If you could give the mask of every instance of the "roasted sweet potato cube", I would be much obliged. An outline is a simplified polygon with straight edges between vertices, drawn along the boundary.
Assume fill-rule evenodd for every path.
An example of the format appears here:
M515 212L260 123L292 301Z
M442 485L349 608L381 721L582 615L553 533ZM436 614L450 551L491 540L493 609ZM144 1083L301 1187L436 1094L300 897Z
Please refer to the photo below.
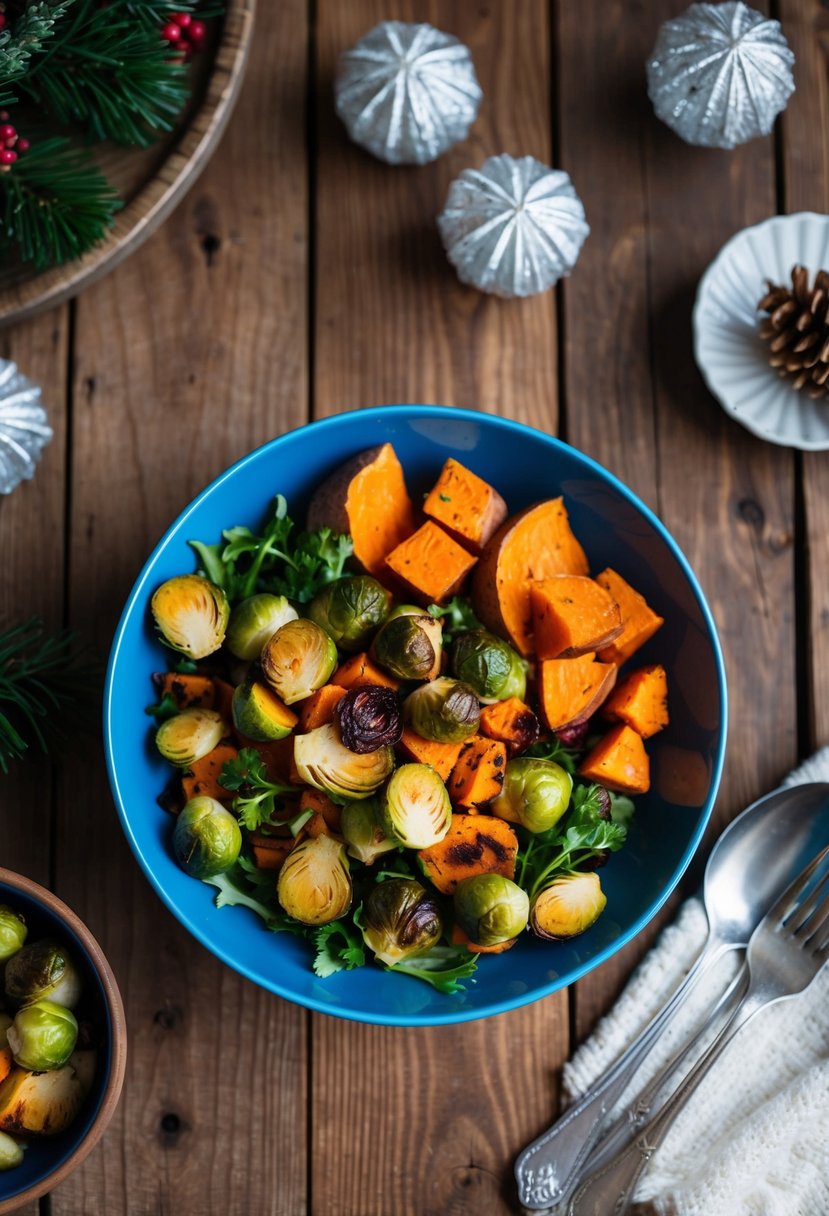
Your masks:
M294 838L290 836L276 836L257 831L248 833L248 841L252 850L255 864L259 869L278 871L294 844Z
M300 793L299 800L299 811L311 810L322 816L331 832L340 832L342 808L336 804L324 792L311 787L304 787Z
M669 722L667 695L667 677L664 667L657 664L643 667L629 673L615 688L603 707L603 713L609 720L622 721L632 728L645 740L664 728Z
M533 616L533 630L536 655L539 660L579 656L606 646L621 634L623 628L620 607L605 588L586 576L562 574L531 583L530 594Z
M427 520L413 535L405 540L388 555L386 562L388 567L419 604L442 603L459 591L467 575L478 560L432 520Z
M484 706L481 712L480 729L487 737L505 743L510 757L518 755L537 741L541 732L539 721L533 710L517 697L512 697L503 701Z
M155 673L152 677L153 684L160 698L169 693L178 709L193 708L214 709L216 697L216 689L213 679L196 674L186 675L171 672Z
M323 686L301 702L299 706L299 725L301 731L308 732L320 726L325 725L333 721L335 708L341 698L345 695L346 689L338 685L329 683Z
M345 690L366 686L385 686L397 691L400 682L385 672L371 660L367 653L359 653L348 659L337 668L332 676L331 683Z
M474 808L489 802L498 795L503 784L507 755L504 743L481 736L475 736L462 745L460 753L447 785L453 804L468 808Z
M219 783L219 777L225 763L236 758L238 753L236 747L229 743L223 742L200 759L194 762L182 777L182 790L186 801L198 796L208 796L217 800L228 800L234 796Z
M612 729L587 755L578 770L581 776L604 786L613 791L628 794L645 794L650 787L649 759L640 736L624 723Z
M539 664L539 697L541 709L546 724L552 731L576 725L588 720L597 710L611 691L616 679L617 669L613 664L596 662L593 653L578 658L568 659L545 660Z
M461 544L478 554L507 517L507 508L503 499L493 487L450 456L444 465L437 482L424 501L423 512L440 524Z
M479 874L496 873L508 878L514 879L518 842L515 832L507 822L490 815L476 815L454 813L448 833L441 841L420 851L418 858L428 878L441 893L450 895L464 878Z
M418 735L409 727L404 727L398 750L406 760L430 765L445 783L448 780L461 752L464 743L444 743L427 740Z
M623 630L612 643L599 651L599 658L604 662L611 662L619 666L623 663L657 632L665 621L650 608L642 595L636 591L616 572L609 568L596 576L596 580L620 606Z

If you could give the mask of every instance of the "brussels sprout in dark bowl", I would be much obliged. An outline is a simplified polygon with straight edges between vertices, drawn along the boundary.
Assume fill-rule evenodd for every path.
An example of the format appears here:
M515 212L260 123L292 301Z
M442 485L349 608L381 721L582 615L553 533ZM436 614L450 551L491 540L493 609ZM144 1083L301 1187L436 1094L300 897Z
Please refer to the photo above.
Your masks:
M0 1177L0 1214L10 1212L53 1189L79 1166L96 1145L116 1110L124 1078L126 1059L126 1028L122 1002L112 970L92 934L73 912L52 893L28 879L0 867L0 905L9 923L23 921L22 941L14 942L10 933L0 934L4 963L0 963L2 1024L19 1060L43 1072L31 1072L15 1063L0 1089L0 1111L5 1127L18 1120L43 1126L46 1135L24 1130L11 1136L3 1132ZM63 1128L49 1133L50 1125Z
M460 1023L515 1008L563 988L606 960L641 931L674 889L702 838L719 784L726 734L726 696L723 664L714 622L694 574L664 525L632 492L594 461L546 434L493 416L434 406L398 405L338 415L282 435L231 467L190 504L155 547L130 594L113 643L105 699L106 748L112 789L126 835L139 863L167 906L199 941L230 966L268 990L312 1009L362 1021L396 1025ZM563 495L573 533L585 551L592 572L616 568L665 621L660 631L640 649L641 663L664 665L670 690L671 723L663 742L696 758L702 778L684 804L656 786L638 798L626 845L601 870L600 885L607 899L605 910L578 936L566 937L556 920L548 941L522 930L512 949L480 956L474 983L449 994L373 963L321 977L313 972L307 939L267 930L248 907L215 907L216 888L190 877L178 864L171 846L172 819L154 806L170 775L167 763L146 741L150 677L163 661L149 606L154 593L165 581L197 569L191 540L215 546L225 529L261 529L277 494L285 496L291 517L303 528L311 505L348 461L358 462L370 446L391 443L404 472L411 501L418 509L450 456L500 493L511 515ZM518 691L533 676L508 648L481 634L465 647L455 647L456 633L445 619L442 637L419 620L429 607L406 587L395 593L424 635L395 625L394 606L381 626L382 609L368 613L377 631L366 645L360 597L323 596L314 607L318 637L299 657L304 682L293 705L328 679L331 662L323 644L333 633L369 654L367 660L399 681L404 724L423 738L464 740L478 731L478 712L484 701ZM326 776L327 787L366 804L346 815L347 861L356 879L361 856L377 857L375 864L391 871L396 853L384 851L389 771L366 773L354 788L354 754L343 774L340 735L324 724L305 734L300 769ZM252 676L281 683L286 703L295 691L280 678L282 654L268 652ZM429 696L418 694L416 680L438 672ZM523 802L512 814L519 827L527 811ZM357 661L340 645L340 665ZM291 622L281 627L289 638L300 631ZM521 802L510 785L503 798Z

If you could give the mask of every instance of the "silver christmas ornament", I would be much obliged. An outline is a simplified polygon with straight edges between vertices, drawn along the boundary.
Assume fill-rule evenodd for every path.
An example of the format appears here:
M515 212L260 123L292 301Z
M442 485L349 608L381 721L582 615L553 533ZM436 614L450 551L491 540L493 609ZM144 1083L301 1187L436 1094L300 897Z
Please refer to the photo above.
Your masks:
M32 478L43 449L54 436L48 424L46 412L40 404L41 389L19 373L15 362L0 359L0 493L8 494L23 480Z
M516 158L503 154L489 158L479 170L466 169L452 182L443 212L438 218L438 225L446 252L462 281L484 291L506 297L523 297L545 291L573 269L589 230L581 202L567 173L549 167L530 156Z
M776 117L785 107L795 87L792 72L794 58L779 24L737 0L719 4L694 3L677 19L666 21L661 27L653 53L647 63L648 92L657 116L689 144L730 148L771 130Z
M468 49L453 36L427 25L385 20L368 33L350 50L341 55L335 88L336 108L352 139L379 158L391 164L424 164L433 160L459 140L465 139L483 98Z

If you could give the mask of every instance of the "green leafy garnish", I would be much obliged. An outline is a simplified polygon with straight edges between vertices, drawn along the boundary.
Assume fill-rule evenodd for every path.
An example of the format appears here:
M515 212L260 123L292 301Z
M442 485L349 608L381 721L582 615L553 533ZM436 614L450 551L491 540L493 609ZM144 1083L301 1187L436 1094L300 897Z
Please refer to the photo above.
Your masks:
M553 735L549 740L531 745L523 754L523 756L552 761L556 763L572 776L576 771L580 753L573 749L566 747L557 736Z
M444 607L434 604L428 605L427 611L432 617L443 620L443 639L445 643L450 642L456 633L485 628L475 614L470 601L465 596L456 596L451 598Z
M473 982L479 955L471 953L464 946L438 945L424 953L401 961L393 966L383 965L385 970L402 973L424 981L440 992L451 995L463 991L466 982Z
M225 789L238 795L233 802L233 809L246 829L254 831L263 825L277 826L287 826L294 836L314 812L306 810L289 819L278 819L277 814L281 808L283 795L297 792L297 787L270 781L265 764L258 752L252 748L243 748L234 759L228 761L223 765L218 781Z
M175 664L175 673L188 675L197 673L198 669L197 663L192 659L182 655Z
M531 901L556 874L576 872L608 851L618 851L626 839L627 829L625 825L601 817L603 791L601 786L578 784L573 789L571 808L560 822L546 832L532 835L520 846L517 859L516 881L528 892Z
M170 718L175 716L180 712L177 704L171 693L167 691L163 695L158 703L145 707L145 713L153 718L158 726Z
M360 932L344 920L336 920L314 930L314 942L316 953L313 964L313 969L316 975L323 978L342 970L348 970L365 965L365 951Z
M612 821L625 827L629 827L635 813L635 805L632 799L628 796L617 794L610 792L611 804L611 817Z
M286 499L278 494L273 511L260 536L242 525L223 531L224 544L209 545L199 541L189 541L199 557L203 573L224 590L232 602L247 598L257 592L266 592L287 597L299 603L307 603L326 584L342 577L353 548L350 536L334 534L329 528L295 533L295 522L288 516Z
M218 892L213 901L217 908L228 906L240 906L248 908L263 920L269 930L276 932L286 931L302 936L306 936L306 927L287 915L274 900L273 904L266 903L248 890L245 871L238 863L225 873L201 880L217 888Z

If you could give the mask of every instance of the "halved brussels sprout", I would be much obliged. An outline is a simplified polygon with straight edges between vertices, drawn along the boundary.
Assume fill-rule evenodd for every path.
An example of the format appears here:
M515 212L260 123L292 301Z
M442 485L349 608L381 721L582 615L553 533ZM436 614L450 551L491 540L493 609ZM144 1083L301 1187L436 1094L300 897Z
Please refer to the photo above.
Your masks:
M551 940L564 940L578 935L592 926L604 910L607 900L601 888L599 876L595 872L562 874L556 877L533 898L530 919L531 928L537 936Z
M441 841L450 829L452 817L451 802L444 783L434 769L425 764L412 763L399 766L394 772L386 788L381 813L382 824L388 834L407 847L417 849L426 848Z
M441 667L443 625L440 620L420 612L407 612L391 617L380 630L373 643L372 654L378 665L400 680L432 680L439 674Z
M367 865L371 865L380 856L398 847L398 842L388 837L381 826L379 805L374 796L360 801L346 803L342 808L341 817L341 831L347 845L348 854Z
M370 575L356 575L342 578L323 587L316 595L307 607L307 615L324 630L338 647L347 652L357 652L363 650L375 631L383 624L388 614L391 595Z
M438 742L461 742L476 733L480 720L480 708L476 692L466 684L441 676L414 690L407 698L403 705L404 718L416 733L425 739Z
M362 932L364 941L380 961L392 967L403 959L423 953L439 942L443 926L436 899L418 881L403 879L389 879L374 886L364 903L362 917Z
M6 905L0 905L0 964L5 962L18 952L25 942L28 930L23 918L11 908Z
M301 780L308 785L338 797L357 799L368 797L384 782L394 768L394 753L391 747L382 747L370 753L355 753L344 746L335 724L329 723L304 734L296 735L294 742L294 762Z
M0 1172L14 1168L22 1163L24 1158L23 1145L4 1132L0 1131Z
M461 632L456 636L452 649L452 673L472 688L481 702L491 703L513 697L524 699L526 692L526 663L504 640L482 629Z
M240 602L232 609L226 636L226 645L233 655L242 660L249 662L258 659L265 644L276 631L287 622L298 618L298 613L286 597L262 593L252 596Z
M328 834L304 839L290 851L279 873L277 895L280 904L286 913L302 923L315 926L325 924L342 916L349 910L352 898L352 886L345 845Z
M539 758L523 757L507 762L502 789L489 806L490 812L505 820L518 824L533 833L543 832L555 825L562 818L569 806L573 782L571 776L557 763Z
M220 714L213 710L198 708L187 708L163 722L156 733L155 740L158 751L165 759L179 767L186 768L212 751L230 731Z
M169 646L193 659L201 659L219 649L224 641L230 613L229 603L223 590L207 579L194 574L170 578L156 590L151 601L151 609L157 628Z
M312 620L298 619L286 623L266 642L261 654L261 666L265 678L286 704L290 705L308 696L327 682L337 664L337 652L335 644L324 630Z
M78 1035L78 1023L72 1011L62 1005L47 999L41 999L36 1002L25 1006L19 1010L7 1032L7 1041L16 1065L34 1072L42 1072L60 1068L65 1065L75 1048Z
M43 939L26 945L11 958L5 967L5 994L13 1008L47 998L71 1009L77 1005L82 992L82 982L78 969L69 952L61 945L49 939Z
M177 817L173 834L173 852L180 866L191 876L202 879L214 876L228 870L238 858L242 842L240 827L235 817L217 801L207 796L198 796L188 802Z
M454 894L454 904L455 914L458 922L473 944L481 946L494 946L515 938L526 928L529 915L529 898L526 892L512 880L494 873L474 875L464 879L458 885Z
M89 1050L78 1050L62 1068L40 1073L33 1073L16 1067L0 1086L0 1129L7 1132L38 1134L55 1134L66 1129L78 1114L93 1082L95 1070L96 1052Z
M287 737L297 722L297 718L265 684L255 681L238 685L235 689L232 700L232 710L235 728L248 738L260 742L273 741Z

